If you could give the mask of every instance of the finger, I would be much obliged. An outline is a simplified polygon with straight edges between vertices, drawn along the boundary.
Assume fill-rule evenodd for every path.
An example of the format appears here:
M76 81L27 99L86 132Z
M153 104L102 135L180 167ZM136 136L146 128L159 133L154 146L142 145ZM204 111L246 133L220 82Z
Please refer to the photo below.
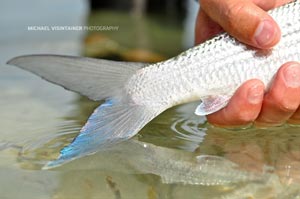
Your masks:
M261 8L266 11L270 10L283 5L289 2L291 2L294 0L252 0L252 2Z
M254 79L246 82L238 89L231 99L227 106L221 110L215 113L211 114L207 116L208 122L214 125L221 126L226 126L230 127L247 125L255 120L259 114L262 104L264 92L264 84L260 80Z
M288 123L293 124L300 124L300 107L298 107L297 111L294 113L288 121Z
M265 96L261 112L256 122L256 125L261 126L274 126L279 125L283 123L288 120L298 108L300 103L300 64L295 62L290 62L283 65L279 70L268 92Z
M238 1L236 0L201 0L201 7L204 11L211 19L217 23L227 32L242 42L259 48L267 49L272 47L279 41L281 33L279 28L275 21L262 9L249 0Z
M196 22L195 37L195 44L199 44L211 38L222 31L224 30L215 22L210 19L204 11L200 8L197 18Z

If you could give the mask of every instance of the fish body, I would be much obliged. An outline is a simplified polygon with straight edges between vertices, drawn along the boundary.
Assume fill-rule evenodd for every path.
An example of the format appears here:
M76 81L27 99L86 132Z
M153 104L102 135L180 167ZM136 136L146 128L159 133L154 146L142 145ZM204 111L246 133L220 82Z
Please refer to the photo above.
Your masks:
M221 34L206 42L188 50L177 56L166 61L150 65L139 63L120 62L68 56L50 55L31 55L17 57L9 61L8 63L32 72L49 81L86 96L93 100L102 100L106 98L106 102L96 109L73 142L62 150L59 158L48 163L45 168L52 168L77 158L94 153L100 150L104 150L116 143L129 139L136 134L151 120L165 110L176 105L197 100L202 101L195 111L196 115L205 115L215 112L224 107L237 88L245 81L254 78L262 80L268 86L274 75L282 64L289 61L300 61L300 3L298 0L271 11L270 15L275 19L282 31L282 37L280 41L272 50L257 50L241 43L226 33Z
M117 147L110 151L112 155L117 148L119 150L118 153L121 157L125 157L131 166L130 167L141 173L151 173L160 176L163 183L171 184L174 183L180 183L194 185L203 185L207 186L220 185L224 185L233 183L248 182L263 182L269 179L269 174L265 173L257 174L259 173L254 173L241 169L239 165L223 157L211 155L203 155L197 156L193 153L174 149L166 148L147 143L145 143L134 140L129 142L124 142Z
M158 63L142 69L132 77L129 83L126 87L128 91L137 103L146 103L148 107L153 103L163 103L170 107L187 102L198 100L211 99L229 95L228 100L240 85L247 80L255 78L262 80L266 86L270 84L272 78L282 64L291 61L300 61L300 11L299 0L284 7L279 8L270 12L270 14L278 24L282 32L282 36L280 41L273 49L267 50L257 50L241 43L226 33L221 34L214 38L206 42L188 50L178 56L171 59L165 62ZM206 115L207 111L203 110L203 114L199 115ZM208 112L215 112L215 109Z

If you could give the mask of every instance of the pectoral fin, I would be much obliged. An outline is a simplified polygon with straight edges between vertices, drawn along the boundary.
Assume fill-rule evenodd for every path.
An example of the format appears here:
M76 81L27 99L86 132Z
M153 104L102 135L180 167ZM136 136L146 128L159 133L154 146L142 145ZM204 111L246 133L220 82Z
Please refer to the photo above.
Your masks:
M227 105L231 96L227 95L220 95L216 96L210 96L203 99L202 100L202 101L197 107L194 114L202 116L210 114L215 112L221 109Z

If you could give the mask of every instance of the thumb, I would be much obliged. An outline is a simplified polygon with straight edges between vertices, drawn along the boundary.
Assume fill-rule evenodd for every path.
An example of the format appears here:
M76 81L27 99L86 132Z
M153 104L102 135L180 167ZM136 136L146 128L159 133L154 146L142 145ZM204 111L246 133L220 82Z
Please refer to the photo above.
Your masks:
M213 20L217 23L228 33L242 42L258 48L266 49L270 48L276 44L280 39L280 29L276 23L268 13L256 5L252 1L246 0L201 0L201 7L206 14Z

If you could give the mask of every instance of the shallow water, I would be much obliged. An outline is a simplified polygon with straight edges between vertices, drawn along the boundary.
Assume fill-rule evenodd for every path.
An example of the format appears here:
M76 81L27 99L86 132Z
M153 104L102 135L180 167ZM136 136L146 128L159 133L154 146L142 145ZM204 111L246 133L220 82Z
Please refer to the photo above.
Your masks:
M41 170L42 166L48 161L57 157L60 149L71 141L76 135L93 109L98 103L92 102L84 98L47 83L24 72L19 71L21 78L3 88L0 100L1 107L0 118L1 131L0 154L0 193L3 198L110 198L261 198L298 198L300 193L298 188L300 181L299 173L300 159L300 128L286 126L274 128L262 129L231 130L216 128L206 124L205 118L193 116L193 110L197 104L188 104L170 109L155 119L143 129L141 133L128 142L121 143L108 151L99 152L91 156L79 159L53 170ZM24 81L28 78L33 80Z
M61 167L51 170L42 170L43 166L50 160L54 159L58 156L60 149L72 141L93 110L99 103L92 101L44 81L34 75L4 64L8 59L18 54L38 52L51 52L67 54L79 54L78 38L70 40L54 38L49 39L49 35L43 35L47 40L36 41L35 39L21 42L10 38L11 42L6 42L6 39L0 40L0 152L0 198L7 199L29 198L33 199L116 198L143 198L147 199L166 198L256 198L260 199L265 198L300 198L300 127L286 125L281 127L262 129L251 128L242 130L216 128L207 124L204 117L198 117L193 114L196 104L188 104L176 107L166 111L151 122L134 138L118 145L109 150L100 152L74 161Z

